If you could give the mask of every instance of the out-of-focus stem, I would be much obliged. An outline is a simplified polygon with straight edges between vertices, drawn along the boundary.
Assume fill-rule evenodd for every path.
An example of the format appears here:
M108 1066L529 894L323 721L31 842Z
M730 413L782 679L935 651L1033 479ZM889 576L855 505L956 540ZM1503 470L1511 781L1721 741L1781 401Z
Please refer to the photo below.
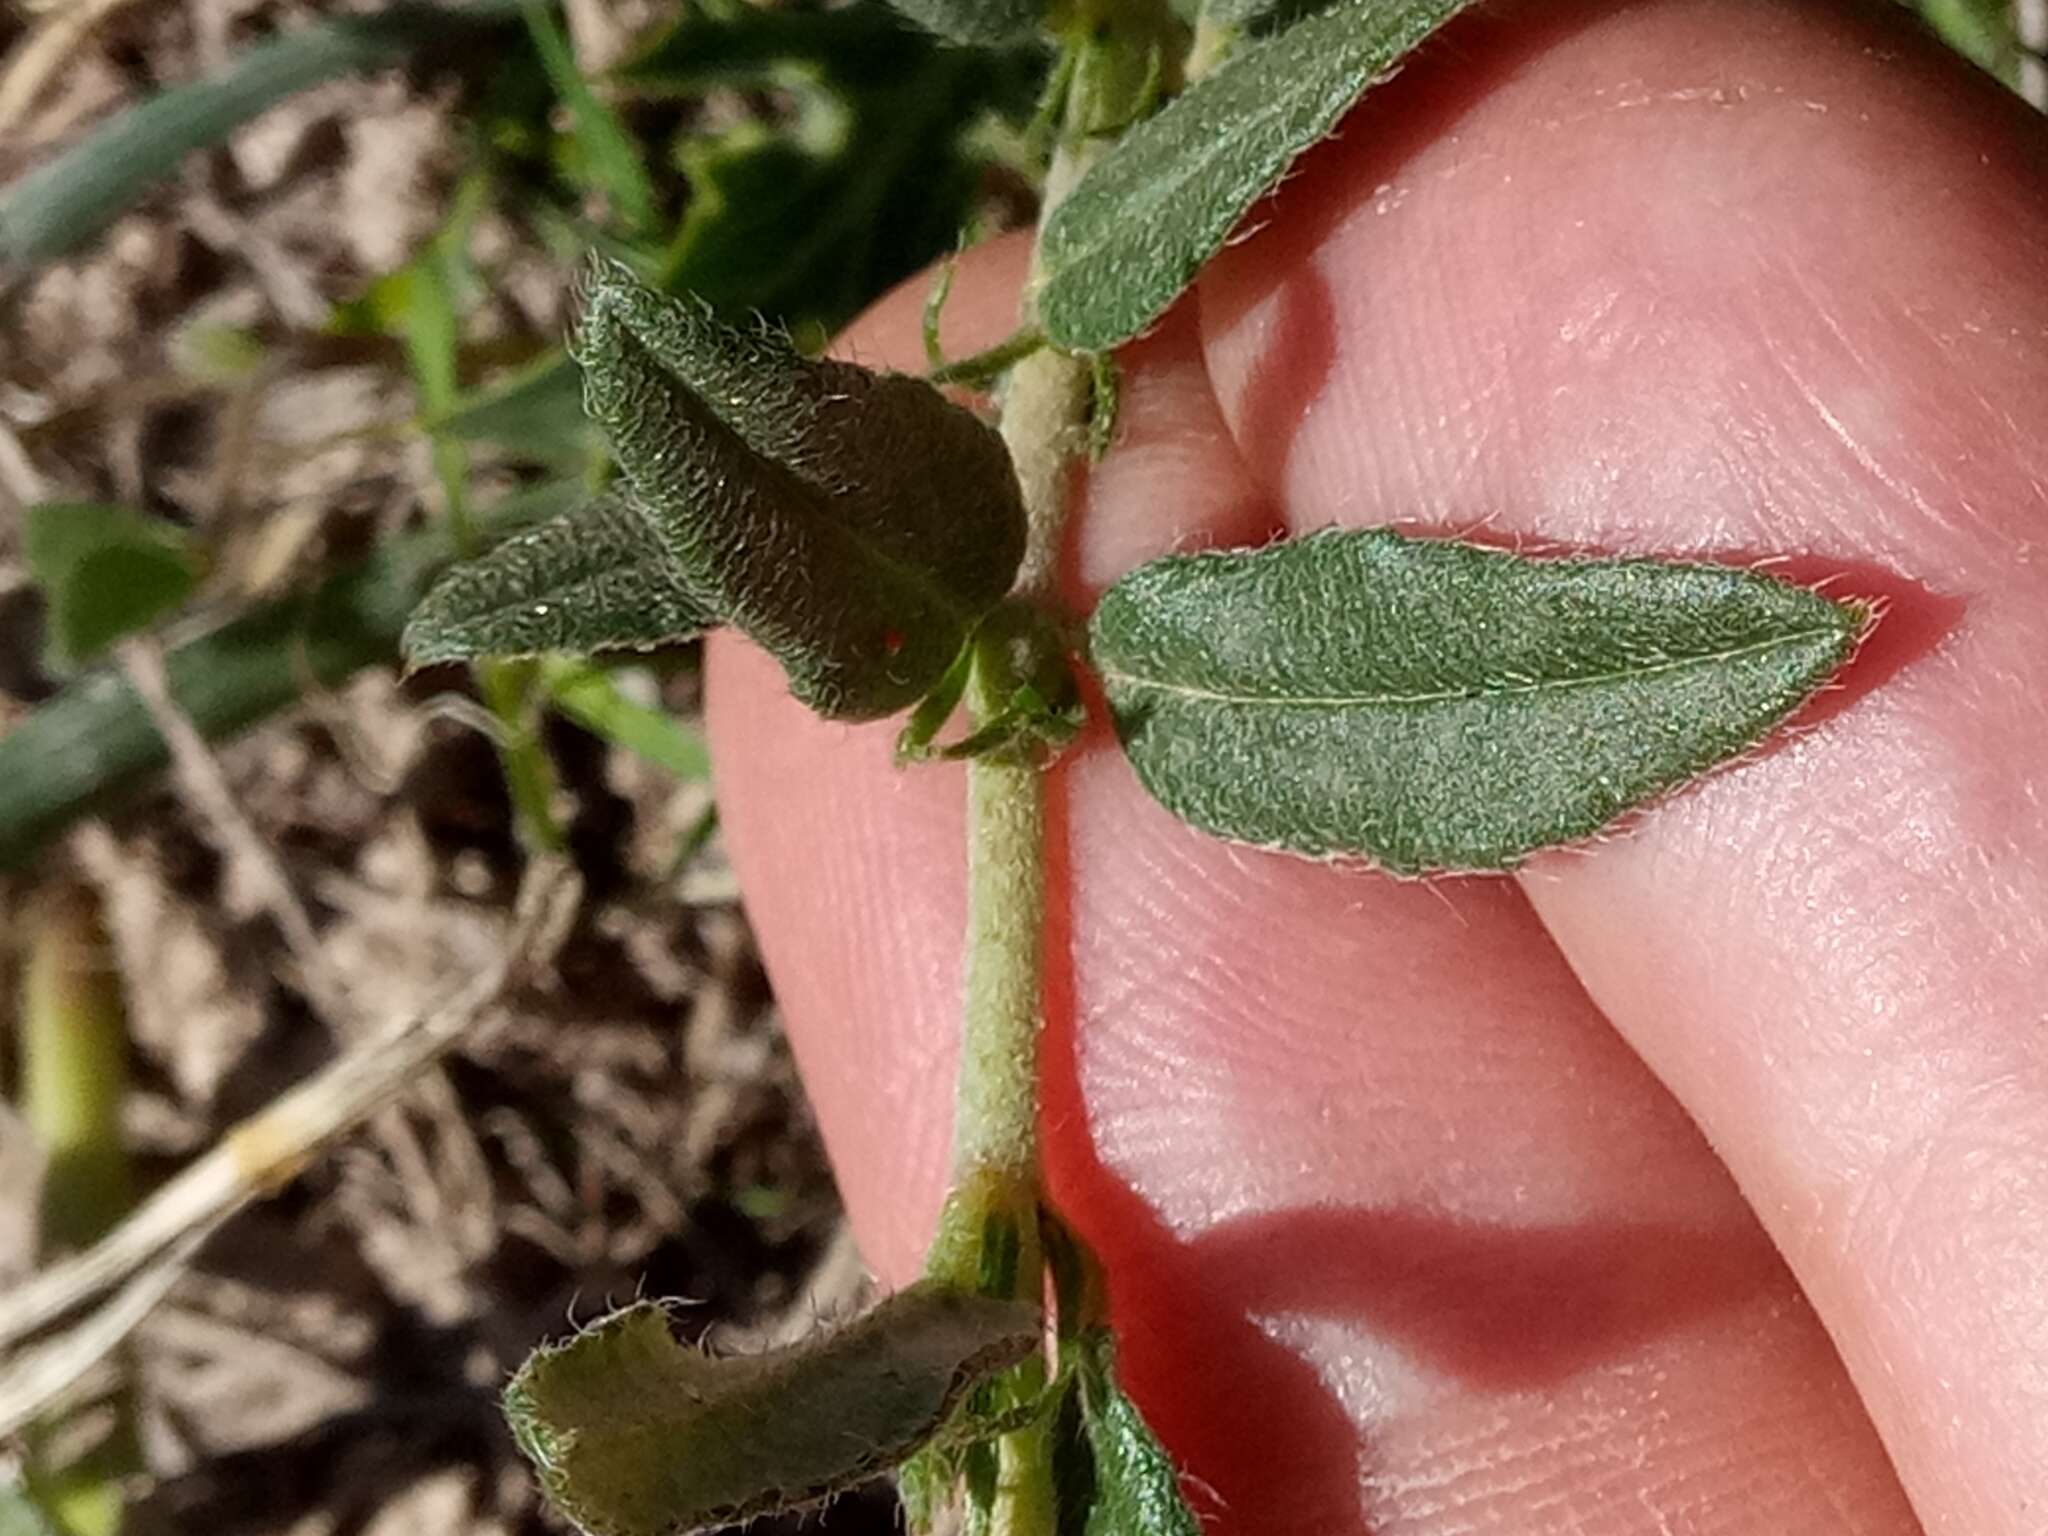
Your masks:
M42 1222L44 1249L73 1249L95 1241L124 1215L133 1200L132 1176L121 1137L120 1113L127 1082L127 1018L121 982L93 893L82 885L61 879L42 895L30 916L18 1027L22 1075L20 1109L45 1158ZM66 1536L115 1536L124 1513L122 1482L139 1464L131 1395L124 1386L109 1402L115 1419L98 1445L56 1467L44 1463L54 1437L48 1424L30 1432L29 1490L47 1517Z
M132 1199L131 1177L120 1135L119 1115L126 1082L127 1024L121 985L93 895L83 886L64 883L44 896L31 916L19 1026L22 1063L21 1112L46 1157L43 1229L45 1246L66 1249L90 1244L124 1214Z

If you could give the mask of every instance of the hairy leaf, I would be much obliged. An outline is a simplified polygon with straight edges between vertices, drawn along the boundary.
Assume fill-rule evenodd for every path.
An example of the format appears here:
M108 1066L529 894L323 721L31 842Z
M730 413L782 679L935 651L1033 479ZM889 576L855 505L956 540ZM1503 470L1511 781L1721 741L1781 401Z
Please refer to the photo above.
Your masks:
M1128 575L1105 596L1092 623L1093 650L1126 751L1150 793L1187 822L1221 836L1314 856L1363 855L1395 873L1506 869L1538 849L1590 836L1623 812L1753 746L1847 660L1870 611L1738 568L1641 560L1531 559L1457 542L1408 538L1385 529L1329 532L1262 550L1165 558Z
M70 671L117 640L182 605L197 585L200 561L189 536L179 527L119 507L99 504L43 503L27 509L23 534L24 555L48 602L49 663L58 671Z
M608 262L593 271L577 353L585 369L586 401L687 584L782 661L796 696L826 716L869 719L911 705L944 675L972 626L1006 593L1021 559L1025 532L1021 499L1006 451L994 431L921 380L805 358L767 331L729 328L694 302L663 298Z
M717 622L715 612L684 583L644 514L624 495L609 495L529 532L507 539L480 557L456 567L435 584L406 627L402 646L415 667L487 656L525 656L549 652L584 653L612 649L645 650L700 634Z
M1115 1377L1111 1334L1107 1329L1093 1328L1062 1343L1066 1391L1055 1426L1054 1458L1061 1505L1060 1536L1199 1536L1201 1526L1182 1495L1177 1468Z
M1467 0L1347 0L1240 51L1229 63L1133 130L1087 174L1049 221L1042 243L1038 316L1050 340L1071 350L1101 351L1134 337L1157 318L1217 251L1238 221L1304 151L1323 138L1363 92L1461 8Z
M613 1315L577 1338L531 1358L505 1393L508 1420L556 1506L593 1536L662 1536L813 1504L896 1466L938 1430L961 1397L980 1381L1027 1356L1040 1343L1040 1309L918 1285L896 1294L845 1328L770 1354L714 1359L675 1340L660 1306L644 1303Z

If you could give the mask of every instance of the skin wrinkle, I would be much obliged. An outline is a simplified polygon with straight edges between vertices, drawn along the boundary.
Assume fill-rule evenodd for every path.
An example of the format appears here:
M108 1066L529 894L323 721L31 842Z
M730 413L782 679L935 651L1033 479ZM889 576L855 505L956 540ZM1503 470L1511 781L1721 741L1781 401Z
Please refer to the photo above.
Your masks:
M1309 876L1291 860L1254 854L1232 862L1269 875L1226 896L1198 875L1170 887L1188 898L1157 918L1158 931L1188 933L1192 960L1116 940L1086 946L1078 958L1084 976L1105 975L1080 1026L1094 1099L1094 1130L1115 1167L1138 1168L1164 1133L1139 1125L1179 1123L1197 1146L1233 1137L1232 1123L1216 1124L1212 1106L1228 1082L1292 1078L1319 1086L1318 1096L1274 1109L1281 1144L1301 1144L1304 1168L1328 1165L1341 1137L1369 1165L1376 1145L1403 1166L1416 1160L1400 1148L1445 1148L1457 1139L1428 1091L1441 1072L1427 1058L1454 1048L1470 1094L1497 1080L1502 1094L1563 1123L1578 1112L1571 1108L1626 1059L1590 1072L1520 1022L1579 1005L1577 985L1559 969L1547 989L1529 974L1484 989L1439 1018L1425 1046L1362 1015L1355 1034L1303 1028L1300 1021L1353 1010L1361 968L1374 963L1351 940L1282 957L1229 951L1208 938L1255 921L1259 905L1290 899L1276 889L1309 879L1332 894L1354 888L1356 879L1332 871ZM1468 1209L1541 1212L1518 1171L1540 1150L1550 1161L1546 1199L1577 1209L1573 1169L1596 1170L1632 1125L1630 1116L1586 1116L1587 1135L1532 1132L1492 1147L1484 1172L1462 1156L1463 1179L1423 1174L1439 1199L1460 1202L1460 1188L1520 1190L1509 1202ZM1464 919L1444 930L1441 897L1408 888L1380 893L1359 919L1359 936L1420 930L1376 963L1391 972L1368 990L1397 994L1448 970L1481 974L1490 943ZM1160 1210L1171 1227L1184 1231L1254 1196L1218 1194L1234 1168L1291 1165L1294 1155L1245 1160L1204 1151L1199 1197L1184 1189ZM1728 1210L1727 1188L1717 1173L1701 1186L1674 1179L1658 1201L1697 1219ZM1215 849L1153 811L1145 819L1160 832L1135 838L1141 889L1155 887L1150 852L1162 843L1212 855ZM1114 914L1143 899L1113 884L1081 895L1077 931L1122 930ZM1248 1185L1264 1198L1340 1199L1359 1186L1320 1178ZM1520 908L1506 888L1472 881L1463 887L1468 904L1504 918ZM1637 1121L1647 1142L1687 1133L1682 1118L1658 1113ZM1183 1043L1194 1020L1218 1020L1210 1047L1190 1061ZM1315 1104L1325 1098L1352 1106L1321 1133ZM1171 1073L1178 1098L1157 1109L1126 1110L1156 1101L1156 1084ZM1231 1007L1232 997L1261 999L1249 1016ZM1321 977L1350 977L1334 995Z
M1626 1513L1649 1502L1684 1520L1678 1528L1693 1536L1712 1531L1824 1529L1835 1533L1882 1529L1882 1508L1858 1517L1835 1490L1824 1505L1840 1522L1816 1526L1801 1476L1790 1475L1776 1500L1755 1497L1774 1469L1805 1466L1805 1442L1817 1425L1783 1437L1770 1432L1775 1414L1750 1402L1732 1403L1729 1417L1683 1426L1675 1423L1655 1388L1672 1378L1661 1368L1634 1366L1632 1374L1653 1373L1644 1407L1624 1414L1602 1407L1597 1397L1557 1399L1540 1408L1541 1435L1531 1445L1531 1426L1504 1412L1471 1434L1439 1438L1414 1460L1425 1471L1399 1476L1367 1473L1364 1488L1387 1513L1381 1536L1408 1531L1555 1532L1573 1535L1646 1530ZM1786 1447L1766 1460L1731 1450L1752 1440ZM1574 1449L1601 1472L1590 1480L1569 1475ZM1648 1466L1665 1469L1650 1485L1632 1481ZM1730 1417L1763 1434L1728 1434Z

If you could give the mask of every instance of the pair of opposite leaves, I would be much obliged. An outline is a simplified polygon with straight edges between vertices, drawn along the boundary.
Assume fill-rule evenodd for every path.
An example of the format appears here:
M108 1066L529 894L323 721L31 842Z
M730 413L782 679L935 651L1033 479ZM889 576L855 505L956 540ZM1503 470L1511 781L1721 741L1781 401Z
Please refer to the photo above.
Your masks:
M1641 560L1541 559L1373 529L1327 532L1261 549L1166 557L1131 572L1105 594L1088 626L1088 646L1125 750L1150 793L1187 822L1217 835L1316 857L1359 856L1398 874L1508 869L1536 850L1588 837L1625 811L1753 746L1845 661L1869 610L1738 568ZM624 478L614 493L450 572L416 612L405 641L415 664L488 655L651 647L730 622L777 656L798 698L829 718L872 719L907 709L935 688L1011 585L1024 549L1024 512L1001 438L921 380L804 358L769 332L735 330L606 263L592 273L579 347L589 411L608 436Z

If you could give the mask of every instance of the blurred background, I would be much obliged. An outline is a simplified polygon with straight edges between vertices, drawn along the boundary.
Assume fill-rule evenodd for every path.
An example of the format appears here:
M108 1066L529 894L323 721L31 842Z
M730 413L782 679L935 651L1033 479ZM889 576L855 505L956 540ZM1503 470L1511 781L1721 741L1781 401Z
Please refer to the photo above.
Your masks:
M682 1297L678 1327L721 1348L756 1348L858 1307L867 1293L719 846L691 647L601 666L558 660L400 674L396 638L411 605L448 560L575 504L604 474L563 348L582 256L597 247L735 317L762 315L813 347L878 294L955 247L1033 216L1049 50L941 47L876 1L508 0L349 6L298 0L12 0L0 25L0 1536L114 1536L114 1532L487 1533L550 1529L496 1409L500 1386L534 1345L635 1294ZM1916 8L1962 53L2041 105L2048 0L1926 0ZM769 1530L893 1531L894 1501L881 1489Z

